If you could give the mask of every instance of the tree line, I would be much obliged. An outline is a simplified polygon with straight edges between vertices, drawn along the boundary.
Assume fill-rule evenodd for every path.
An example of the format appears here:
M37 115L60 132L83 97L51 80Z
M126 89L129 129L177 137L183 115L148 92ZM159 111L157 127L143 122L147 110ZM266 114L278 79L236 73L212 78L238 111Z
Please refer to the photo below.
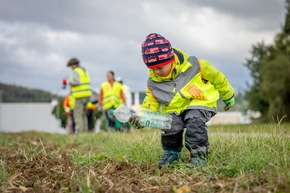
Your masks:
M9 84L0 83L0 90L2 97L2 101L0 102L51 102L51 100L53 96L50 92L42 91L44 90L34 89L30 89L23 87L15 85Z
M281 31L275 35L274 41L271 45L267 45L262 41L252 46L250 53L251 54L250 58L247 58L245 65L250 71L253 78L253 84L249 86L249 88L245 96L249 103L249 108L261 112L262 116L261 121L280 121L282 120L290 122L290 0L286 0L285 6L286 10L285 21L281 27Z

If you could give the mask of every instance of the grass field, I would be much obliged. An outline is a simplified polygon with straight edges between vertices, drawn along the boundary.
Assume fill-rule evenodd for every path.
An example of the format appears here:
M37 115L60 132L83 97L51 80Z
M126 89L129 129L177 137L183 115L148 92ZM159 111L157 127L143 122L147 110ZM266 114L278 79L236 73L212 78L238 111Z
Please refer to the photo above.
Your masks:
M160 192L276 192L290 192L290 124L273 124L253 125L235 125L209 126L209 135L211 146L207 167L187 169L182 162L177 163L170 167L165 167L159 170L156 163L163 154L160 141L161 131L154 129L135 130L129 133L111 132L102 132L95 134L85 134L76 136L60 135L44 133L28 132L12 134L6 133L0 133L0 192ZM188 151L184 148L182 152L182 157L186 163L190 160Z

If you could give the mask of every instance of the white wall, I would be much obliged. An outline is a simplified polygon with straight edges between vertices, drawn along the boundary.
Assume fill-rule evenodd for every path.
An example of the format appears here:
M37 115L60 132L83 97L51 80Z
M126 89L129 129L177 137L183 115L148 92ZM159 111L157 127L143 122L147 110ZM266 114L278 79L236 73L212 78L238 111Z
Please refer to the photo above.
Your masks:
M51 113L53 108L51 103L0 103L0 132L10 132L33 131L40 131L52 133L66 133L65 129L61 128L60 123Z
M206 124L210 125L227 124L241 124L250 123L250 121L247 117L243 116L241 112L218 112L215 116L211 118L211 120Z

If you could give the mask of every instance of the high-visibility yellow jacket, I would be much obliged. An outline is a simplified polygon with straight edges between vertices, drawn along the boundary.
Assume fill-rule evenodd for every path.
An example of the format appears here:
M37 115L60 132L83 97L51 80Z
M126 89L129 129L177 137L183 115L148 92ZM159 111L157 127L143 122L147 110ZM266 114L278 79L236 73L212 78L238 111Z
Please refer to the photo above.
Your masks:
M103 82L101 86L101 90L99 102L102 106L102 109L105 110L111 108L117 108L120 106L124 105L124 102L121 97L122 88L122 84L118 82L114 82L112 86L109 82Z
M88 102L87 105L87 109L90 110L94 110L98 107L96 105L91 102Z
M203 109L216 112L217 102L220 93L223 100L230 99L234 94L234 90L222 72L218 70L206 60L200 60L193 56L189 56L185 53L175 47L174 50L175 64L171 77L165 79L154 74L150 68L149 78L147 82L146 96L144 100L141 108L156 111L160 111L164 113L172 113L179 114L188 109Z
M77 72L77 73L79 77L79 84L77 85L72 85L71 89L72 95L73 97L77 99L78 98L82 98L91 96L91 92L90 79L89 73L87 71L80 67L78 67L73 69L75 70L73 71ZM74 77L72 75L71 79L72 83L74 81Z
M66 114L70 114L70 111L74 109L75 104L75 100L74 97L72 97L69 93L64 99L63 103L63 107L66 113Z

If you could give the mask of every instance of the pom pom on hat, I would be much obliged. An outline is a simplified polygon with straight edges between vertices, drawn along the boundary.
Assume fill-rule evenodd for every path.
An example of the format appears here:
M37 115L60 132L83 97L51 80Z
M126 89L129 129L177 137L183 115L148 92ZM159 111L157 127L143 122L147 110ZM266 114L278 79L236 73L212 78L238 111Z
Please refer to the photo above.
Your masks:
M145 40L142 44L142 54L144 63L146 64L148 68L153 68L165 65L170 63L174 61L174 53L171 45L169 41L165 38L159 34L155 33L152 33L147 36Z

